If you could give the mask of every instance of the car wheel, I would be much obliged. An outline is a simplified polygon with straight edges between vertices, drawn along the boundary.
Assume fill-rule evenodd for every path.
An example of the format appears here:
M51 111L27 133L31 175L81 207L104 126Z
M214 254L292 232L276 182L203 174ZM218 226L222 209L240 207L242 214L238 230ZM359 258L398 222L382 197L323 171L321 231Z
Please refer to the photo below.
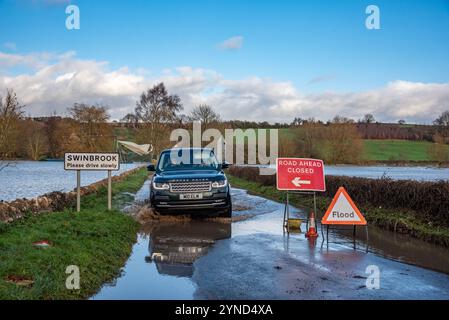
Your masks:
M228 195L227 206L219 215L219 217L226 218L231 218L232 216L232 203L230 195L229 197Z

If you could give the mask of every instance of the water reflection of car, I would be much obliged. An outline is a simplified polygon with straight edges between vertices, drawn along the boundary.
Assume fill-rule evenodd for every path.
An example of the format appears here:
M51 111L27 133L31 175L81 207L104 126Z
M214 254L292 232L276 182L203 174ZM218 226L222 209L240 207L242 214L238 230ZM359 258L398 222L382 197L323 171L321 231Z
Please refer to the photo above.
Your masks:
M152 178L150 190L150 203L153 209L159 212L182 213L189 212L218 215L222 217L231 217L232 213L232 205L230 187L223 170L230 166L226 163L219 163L212 149L204 148L175 148L165 150L161 152L157 165L149 165L147 170L155 172Z
M149 250L149 255L144 259L148 262L154 262L159 273L162 274L184 277L191 277L194 269L193 264L197 259L206 254L209 249L217 240L226 239L231 237L231 224L205 221L191 221L184 223L159 223L150 227L150 230L147 230L150 235Z

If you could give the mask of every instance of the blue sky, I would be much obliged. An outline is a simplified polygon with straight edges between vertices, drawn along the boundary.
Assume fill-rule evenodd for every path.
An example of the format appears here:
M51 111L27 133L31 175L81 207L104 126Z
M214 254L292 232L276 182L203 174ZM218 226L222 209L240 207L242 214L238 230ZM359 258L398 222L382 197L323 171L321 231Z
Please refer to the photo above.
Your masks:
M128 67L131 72L155 78L164 73L164 70L187 66L193 69L212 70L228 80L237 80L255 77L281 83L287 82L302 95L318 95L324 93L344 94L380 90L395 81L404 81L412 83L445 84L449 83L449 0L384 0L268 1L203 0L189 1L128 1L0 0L0 52L11 55L26 55L38 53L61 54L70 51L76 51L76 60L108 61L108 71ZM67 2L78 5L81 13L81 29L69 31L65 28ZM368 30L365 26L365 7L375 3L380 9L381 30ZM241 47L230 50L220 49L220 43L233 37L241 37ZM0 71L10 76L28 72L24 66L16 64ZM409 119L426 120L420 116L414 118L412 114Z

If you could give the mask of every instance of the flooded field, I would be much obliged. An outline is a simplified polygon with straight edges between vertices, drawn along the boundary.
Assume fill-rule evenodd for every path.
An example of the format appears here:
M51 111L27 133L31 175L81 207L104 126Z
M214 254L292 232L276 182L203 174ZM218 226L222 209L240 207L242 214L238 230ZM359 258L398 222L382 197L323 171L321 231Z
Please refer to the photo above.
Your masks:
M325 165L325 174L328 175L343 176L358 177L374 179L380 178L384 176L397 180L405 180L428 181L449 180L449 168L426 167L418 166L363 166L341 165ZM274 173L275 171L275 167L271 167Z
M325 173L329 175L334 175L351 176L376 179L386 176L396 180L409 180L426 181L449 180L449 168L421 167L417 167L411 166L407 167L393 166L395 167L385 166L325 166Z
M63 162L27 161L18 161L12 166L6 168L0 171L0 200L9 201L19 198L32 198L45 193L53 191L63 191L65 192L73 190L76 186L76 171L65 171ZM81 182L82 186L88 185L97 181L107 178L107 172L101 171L83 171L81 175ZM135 164L122 164L119 171L113 171L113 176L136 167Z
M233 222L196 220L174 221L151 221L142 226L131 254L119 277L111 283L105 285L92 299L398 299L446 299L449 295L449 253L447 249L371 227L369 231L370 239L367 244L363 227L358 230L356 240L352 239L351 233L343 230L330 230L328 242L321 233L316 241L306 240L303 233L284 234L282 227L283 205L263 198L247 194L245 190L233 189L233 202L236 209L233 213ZM375 265L380 269L381 283L379 290L367 290L366 285L366 267ZM148 194L148 183L137 193L135 203L142 205ZM303 212L292 208L292 215L305 219ZM304 223L301 231L305 231Z

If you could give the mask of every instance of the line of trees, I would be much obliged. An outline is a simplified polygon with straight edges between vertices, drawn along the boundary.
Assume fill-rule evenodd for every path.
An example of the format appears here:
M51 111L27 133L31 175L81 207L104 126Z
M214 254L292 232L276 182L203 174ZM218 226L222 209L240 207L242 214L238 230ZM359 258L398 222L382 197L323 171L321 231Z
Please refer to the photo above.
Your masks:
M432 158L449 162L449 157L445 144L449 144L449 111L445 112L434 121L434 126L419 126L407 125L403 122L396 124L378 124L373 115L369 113L357 121L343 116L337 116L325 123L314 118L304 119L297 117L290 124L282 123L255 122L238 120L223 121L217 111L211 106L203 104L197 106L188 114L183 114L183 105L179 96L174 94L169 94L163 83L158 83L141 94L133 112L126 115L121 121L127 123L132 133L126 135L133 137L137 143L152 143L155 155L173 144L169 139L171 130L181 127L189 129L193 121L201 121L203 130L213 127L222 131L227 128L237 129L260 128L289 128L288 134L280 134L279 153L283 156L297 156L321 158L330 163L355 163L360 161L363 147L362 139L395 139L426 140L435 142L429 150ZM5 96L0 98L0 168L9 164L2 160L20 158L38 160L44 157L61 158L66 151L92 152L97 151L113 151L115 139L119 135L109 121L110 117L106 106L76 103L68 109L68 117L49 117L40 122L25 117L25 107L21 105L17 96L13 90L8 89Z
M11 164L5 160L22 158L38 160L45 156L56 158L61 158L66 151L110 151L113 147L113 140L112 127L106 122L109 118L106 107L97 105L75 104L68 109L69 117L65 118L57 117L50 117L43 121L38 121L25 117L24 106L19 103L17 96L12 89L8 89L5 98L0 97L0 160L3 167Z
M57 158L62 158L64 153L68 151L74 152L113 151L115 147L114 142L118 136L113 127L108 121L110 116L105 105L90 105L82 103L76 103L68 109L68 117L53 117L43 118L39 121L25 117L25 107L19 103L17 96L12 89L8 89L5 98L0 98L0 160L2 166L9 165L8 159L23 158L38 160L44 157ZM200 105L194 108L189 115L180 114L183 108L179 95L169 95L163 83L159 83L141 94L140 98L136 103L134 113L128 114L121 120L131 125L132 135L137 143L152 143L155 155L163 149L172 145L169 139L171 130L179 126L188 127L192 121L201 121L204 128L221 123L220 116L210 105Z

